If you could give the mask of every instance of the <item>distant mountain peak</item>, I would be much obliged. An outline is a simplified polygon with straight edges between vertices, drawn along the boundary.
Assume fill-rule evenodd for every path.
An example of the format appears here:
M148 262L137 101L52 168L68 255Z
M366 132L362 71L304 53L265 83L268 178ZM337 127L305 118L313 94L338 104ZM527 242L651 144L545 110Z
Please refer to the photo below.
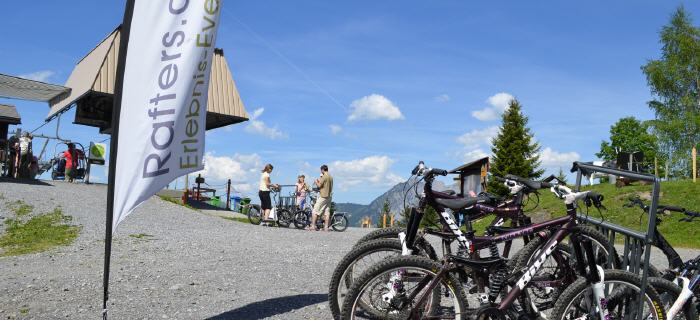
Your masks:
M383 208L385 200L388 198L391 212L398 218L404 207L404 196L406 206L410 207L417 205L416 189L418 193L422 192L425 183L421 181L417 183L418 178L414 177L404 182L394 185L387 191L376 198L367 205L362 205L350 203L336 203L336 208L340 211L350 212L352 216L350 220L350 225L354 226L358 226L362 218L366 216L370 216L375 224ZM459 186L455 185L448 186L437 180L433 182L433 190L441 191L449 189L457 190Z

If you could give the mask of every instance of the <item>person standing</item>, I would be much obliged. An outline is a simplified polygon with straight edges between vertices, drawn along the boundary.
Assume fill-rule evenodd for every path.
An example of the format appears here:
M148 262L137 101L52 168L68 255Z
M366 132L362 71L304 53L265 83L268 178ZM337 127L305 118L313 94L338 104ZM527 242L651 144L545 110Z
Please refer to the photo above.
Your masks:
M28 178L29 174L29 167L31 162L32 156L32 135L28 132L24 132L22 136L19 139L19 152L20 156L18 168L18 176L21 178Z
M77 166L78 156L75 147L74 143L68 143L68 150L64 151L63 156L66 160L65 169L65 180L73 184Z
M330 208L332 199L333 183L333 179L328 170L328 166L324 164L320 167L321 173L321 177L315 180L315 184L319 189L319 196L314 207L313 211L311 224L307 229L311 230L315 229L317 219L319 215L324 214L324 231L330 231L328 230L330 219Z
M299 207L300 210L304 210L306 201L307 192L309 191L309 187L305 182L305 176L303 175L299 175L298 178L295 191L296 198L296 202Z
M259 196L261 203L261 208L263 211L263 220L266 226L269 219L269 215L272 208L272 204L270 194L271 189L277 186L271 183L270 174L273 170L273 166L269 163L265 165L262 171L259 186Z

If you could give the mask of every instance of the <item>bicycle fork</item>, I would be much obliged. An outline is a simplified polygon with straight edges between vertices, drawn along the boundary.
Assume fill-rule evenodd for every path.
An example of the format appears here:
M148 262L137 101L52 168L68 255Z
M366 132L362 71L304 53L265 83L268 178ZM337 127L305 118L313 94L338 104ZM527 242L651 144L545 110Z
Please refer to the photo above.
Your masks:
M571 234L571 238L575 256L577 260L577 264L578 272L586 278L587 282L591 284L594 303L597 313L601 320L605 320L609 319L609 313L607 307L607 301L605 293L604 274L604 269L596 263L591 241L586 238L582 238L575 234ZM587 261L587 270L584 261ZM583 246L583 252L582 250L581 246Z
M693 294L693 290L700 282L700 274L694 278L692 282L686 277L681 276L676 279L680 280L682 284L682 290L678 297L674 303L670 308L667 314L667 319L673 319L682 309L686 302L692 298Z

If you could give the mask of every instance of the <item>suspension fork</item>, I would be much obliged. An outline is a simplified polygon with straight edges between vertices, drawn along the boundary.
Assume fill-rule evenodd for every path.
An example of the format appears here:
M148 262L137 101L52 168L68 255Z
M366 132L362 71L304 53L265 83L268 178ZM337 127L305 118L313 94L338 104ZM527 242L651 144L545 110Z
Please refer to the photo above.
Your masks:
M673 319L678 313L682 312L683 307L694 295L693 291L695 287L697 287L700 282L700 274L698 274L692 282L687 278L682 276L677 278L677 280L680 280L682 290L678 297L674 303L669 309L667 313L667 319Z
M607 319L609 313L607 309L607 301L605 293L604 274L604 269L596 264L595 257L590 239L581 237L577 234L571 234L571 240L576 260L577 271L586 278L587 282L592 285L593 298L597 313L600 319Z
M421 203L421 210L417 210L416 208L412 208L407 227L407 233L400 233L399 236L403 249L402 255L407 255L411 254L415 248L415 242L417 233L424 213L422 209L423 205Z
M420 312L419 314L420 307L424 305L424 304L433 292L433 291L438 284L449 272L455 268L454 262L450 262L446 259L442 267L438 272L432 279L428 276L425 276L416 286L416 290L415 288L408 297L407 301L412 301L419 294L417 293L423 292L419 298L416 304L412 307L411 311L411 315L408 319L420 319ZM425 289L422 288L427 285Z

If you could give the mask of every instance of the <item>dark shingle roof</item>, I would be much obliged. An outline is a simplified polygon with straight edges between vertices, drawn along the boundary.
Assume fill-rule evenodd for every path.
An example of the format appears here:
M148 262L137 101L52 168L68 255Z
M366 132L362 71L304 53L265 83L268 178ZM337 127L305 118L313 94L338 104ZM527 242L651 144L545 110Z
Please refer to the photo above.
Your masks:
M3 122L11 124L19 124L21 123L21 119L15 107L16 106L0 104L0 122Z

